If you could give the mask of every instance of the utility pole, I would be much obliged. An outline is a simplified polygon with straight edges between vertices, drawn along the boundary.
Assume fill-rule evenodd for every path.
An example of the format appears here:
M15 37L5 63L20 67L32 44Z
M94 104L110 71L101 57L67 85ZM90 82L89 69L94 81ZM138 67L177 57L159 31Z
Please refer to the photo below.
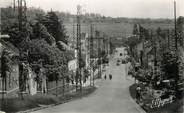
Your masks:
M98 59L97 60L98 67L97 68L98 68L98 74L100 75L99 77L101 77L101 66L98 64L99 62L98 61L100 61L100 63L102 62L101 54L100 54L102 52L101 50L103 46L101 45L102 43L101 42L105 39L103 37L100 37L97 35L95 33L96 37L95 38L93 38L93 41L96 40L96 43L97 45L96 46L97 46L97 57ZM93 84L94 84L94 72L93 72ZM93 54L94 54L94 53ZM93 70L94 71L94 70Z
M72 45L75 49L76 48L74 44L75 44L75 24L73 20L73 34Z
M18 19L19 27L19 31L22 31L23 29L23 22L26 21L26 12L27 8L26 4L26 0L18 0ZM14 7L15 7L15 6L14 5Z
M168 48L170 51L170 32L168 28L167 32L168 44Z
M99 33L98 31L95 31L95 37L97 40L97 53L98 61L97 59L98 69L98 78L100 75L100 46Z
M94 27L92 23L90 26L90 36L91 34L90 38L89 43L90 41L90 72L93 72L91 73L90 74L90 86L92 81L92 77L93 75L93 79L94 77L93 66L91 62L93 61L91 60L93 57L92 58L93 54L93 37ZM94 83L93 81L93 85L94 87ZM94 82L94 78L93 80Z
M81 62L80 64L81 60L81 24L80 20L81 16L81 6L79 5L77 5L77 81L78 83L78 79L79 77L80 86L80 90L82 93L82 82L81 67Z
M18 19L19 31L21 34L22 37L23 35L25 39L28 37L24 35L23 34L23 33L27 35L25 32L26 32L25 30L27 18L26 17L27 6L26 5L26 0L18 0L18 10L17 8L18 12ZM22 54L26 53L26 55L27 55L28 51L27 50L23 50L23 48L20 52L20 59L21 59L20 63L22 66L24 62L25 64L28 62L26 62L27 56L24 55ZM21 96L23 100L23 91L24 89L22 85L24 84L22 83L18 84L21 85L18 87L22 87L18 89L20 89ZM19 75L20 77L18 78L22 79L22 76L25 76L21 74ZM24 58L25 56L26 58ZM24 71L23 69L22 71ZM22 81L24 81L23 79Z
M91 68L90 72L93 72L89 74L93 76L91 77L90 78L90 82L91 84L91 80L93 85L94 87L94 70L95 72L94 65L92 64L92 60L91 59L94 58L94 50L93 46L94 42L94 39L97 40L97 47L98 51L97 49L98 59L99 57L99 46L100 48L99 44L100 46L99 40L104 40L104 38L96 37L95 38L93 37L94 31L94 24L91 24L90 27L90 35L91 35L89 39L90 43L90 65L91 67L90 70ZM95 32L95 36L98 36L96 34ZM93 78L93 80L92 81L91 78ZM99 66L98 69L100 69ZM94 64L94 61L93 62ZM98 71L99 73L99 70Z
M177 37L178 39L177 34L177 27L176 23L177 25L176 14L176 1L174 0L174 18L175 30L175 44L176 52L178 48L177 43Z
M157 75L157 44L156 37L154 37L154 75ZM159 36L158 37L158 32L156 36L157 36L157 40ZM151 34L152 36L152 31Z
M178 44L177 30L177 26L176 13L176 0L174 0L174 33L175 37L174 35L175 39L175 47L176 61L176 78L175 83L176 95L178 98L179 94L178 82L179 78L179 66L178 62L179 58L178 53L178 46L177 42Z
M15 1L16 0L13 0L13 7L15 11L15 3L16 5Z

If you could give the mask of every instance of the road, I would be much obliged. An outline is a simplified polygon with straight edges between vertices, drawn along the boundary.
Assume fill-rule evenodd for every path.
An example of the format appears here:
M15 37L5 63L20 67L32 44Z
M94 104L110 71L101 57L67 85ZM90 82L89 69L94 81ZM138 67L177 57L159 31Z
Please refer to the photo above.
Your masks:
M38 111L34 112L35 113L144 113L144 111L134 102L130 96L129 91L129 86L134 83L132 82L134 81L129 78L127 80L125 69L126 64L121 64L120 66L116 66L116 59L112 59L109 64L107 74L110 73L113 75L112 80L109 80L109 78L100 80L96 84L98 87L96 91L88 96L81 99L76 100L63 104Z

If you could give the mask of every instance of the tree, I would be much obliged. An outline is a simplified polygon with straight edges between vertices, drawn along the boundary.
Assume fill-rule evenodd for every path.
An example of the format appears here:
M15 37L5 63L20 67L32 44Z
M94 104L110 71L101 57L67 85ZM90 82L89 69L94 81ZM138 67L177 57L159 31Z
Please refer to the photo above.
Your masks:
M167 52L163 54L161 64L162 62L162 64L161 68L165 75L163 79L174 79L176 77L177 71L177 64L178 66L177 62L177 58L175 54L170 52Z
M55 38L51 35L50 34L47 30L47 28L42 24L38 22L33 26L33 33L31 39L45 39L47 42L48 43L51 45L54 45L55 43Z
M184 43L183 41L184 39L183 40L184 33L184 17L180 16L177 20L177 26L178 36L179 42L183 47Z
M52 12L48 12L46 16L43 16L45 17L41 20L40 21L44 26L45 24L45 26L50 34L55 38L56 42L61 41L62 41L67 44L68 40L68 38L67 40L68 36L66 36L66 31L63 24L61 20L59 20L58 15L57 17L56 13L51 11Z
M1 60L1 71L2 85L2 91L5 91L7 90L7 85L6 87L7 83L7 72L10 72L11 71L11 67L10 63L11 65L11 60L9 56L9 51L5 49L2 51ZM2 106L4 106L4 92L2 94Z
M68 60L67 57L68 54L65 54L65 52L60 51L57 47L49 45L44 39L33 39L35 40L31 40L28 44L29 58L28 57L29 61L30 64L39 62L40 58L42 61L44 69L45 67L46 69L48 74L46 75L50 76L50 80L56 80L58 77L54 76L59 74L59 78L63 76L67 73L68 64L67 63Z
M16 18L17 14L12 7L9 7L5 8L1 8L1 32L7 34L9 29L10 29L13 24L14 26L14 22L15 24L17 20Z
M162 30L159 26L156 31L156 32L160 37Z
M134 24L133 29L133 35L138 35L139 33L138 29L138 25L136 24Z

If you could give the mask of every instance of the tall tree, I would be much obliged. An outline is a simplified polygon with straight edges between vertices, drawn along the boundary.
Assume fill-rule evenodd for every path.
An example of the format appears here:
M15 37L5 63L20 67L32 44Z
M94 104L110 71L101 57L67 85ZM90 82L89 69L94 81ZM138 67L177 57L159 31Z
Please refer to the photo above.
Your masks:
M55 12L51 11L49 12L48 12L46 16L40 21L43 25L45 25L49 33L55 38L56 42L61 41L62 41L67 44L68 40L67 38L69 37L66 35L66 31L64 26L61 20L59 20L59 19Z
M8 50L4 49L2 52L1 59L1 73L3 88L3 90L6 90L7 78L7 72L10 72L11 68L11 59L10 59Z
M184 37L183 39L184 35L184 17L180 16L177 20L177 26L178 36L179 42L183 47L184 45Z
M176 77L177 63L177 59L175 54L170 52L165 52L162 57L162 62L161 60L162 65L161 68L164 73L165 74L164 79L171 79Z
M133 33L134 35L138 35L139 33L138 29L138 25L136 24L134 24L133 29Z

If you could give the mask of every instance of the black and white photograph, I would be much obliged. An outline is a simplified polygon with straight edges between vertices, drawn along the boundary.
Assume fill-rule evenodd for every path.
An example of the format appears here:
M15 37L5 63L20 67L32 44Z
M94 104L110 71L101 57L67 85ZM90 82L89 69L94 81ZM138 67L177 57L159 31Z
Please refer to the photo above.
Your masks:
M0 0L0 113L184 113L184 0Z

